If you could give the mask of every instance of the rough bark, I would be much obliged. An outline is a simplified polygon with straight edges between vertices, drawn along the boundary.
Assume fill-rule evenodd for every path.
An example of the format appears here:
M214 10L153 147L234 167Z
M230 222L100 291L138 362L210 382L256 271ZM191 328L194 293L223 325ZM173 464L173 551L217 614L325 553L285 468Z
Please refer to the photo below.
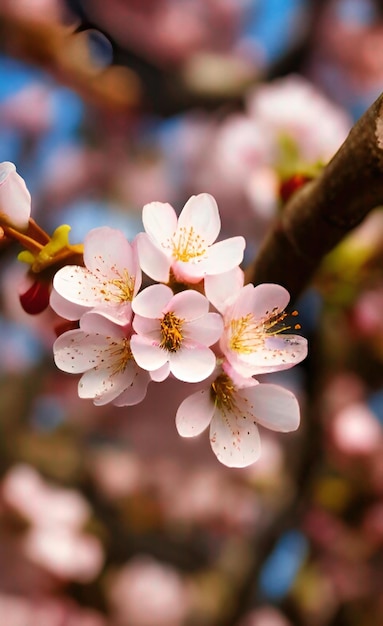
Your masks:
M371 209L383 204L383 93L353 127L344 143L317 179L307 184L299 191L294 194L273 226L265 239L253 264L247 269L246 276L248 281L256 284L264 282L276 282L286 287L294 300L310 282L322 259L348 232L360 223Z

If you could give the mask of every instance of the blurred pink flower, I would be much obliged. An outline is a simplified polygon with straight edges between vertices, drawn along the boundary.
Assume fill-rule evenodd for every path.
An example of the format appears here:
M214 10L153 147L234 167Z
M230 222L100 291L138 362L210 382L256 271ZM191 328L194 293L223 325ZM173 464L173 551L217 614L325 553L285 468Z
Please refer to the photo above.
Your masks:
M293 393L277 385L260 383L253 379L244 379L239 383L239 376L235 382L224 371L220 371L209 388L195 392L183 401L177 411L176 424L179 435L186 437L193 437L198 435L210 425L210 441L212 449L220 462L230 467L245 467L255 462L260 457L261 447L258 425L280 432L289 432L297 429L300 421L300 413L298 403Z
M133 327L137 334L131 337L131 349L134 357L139 365L152 373L155 380L162 380L168 376L170 372L177 378L185 382L198 382L208 377L214 369L216 361L215 355L209 347L218 340L223 329L222 318L218 313L209 313L209 303L205 296L194 290L187 290L174 295L169 286L159 284L151 286L143 290L134 300L132 304L134 312Z
M368 456L382 446L383 440L383 430L381 426L366 404L356 402L347 406L342 409L332 418L329 426L332 441L338 450L348 455L357 455Z
M11 468L4 478L2 485L2 498L4 503L24 517L30 524L20 540L24 555L32 562L60 579L87 582L94 578L101 569L104 557L102 546L97 538L81 530L90 515L90 509L87 503L77 491L49 486L33 468L26 465L19 465Z
M117 324L125 325L131 321L131 301L141 286L141 272L136 254L135 245L129 243L121 231L107 227L100 227L92 230L86 236L84 243L84 261L85 267L71 265L61 268L55 275L53 283L54 287L51 297L51 306L58 314L67 319L73 320L81 318L81 314L92 309L102 311L104 315Z
M272 606L265 605L248 613L236 626L292 626L291 622L285 618L285 617L279 610Z
M66 598L41 597L37 599L26 598L19 596L8 594L0 593L0 613L4 626L64 626L103 626L107 626L105 619L98 613L90 609L83 609L79 607L72 601Z
M146 233L141 233L138 237L138 249L141 266L144 272L153 279L162 282L168 282L170 269L178 281L196 283L209 274L219 274L233 268L242 262L245 245L245 239L240 236L214 243L220 231L221 224L217 204L214 198L210 194L204 193L196 196L192 196L185 205L178 219L175 210L168 203L154 202L144 206L143 211L143 222Z
M48 570L52 574L63 580L75 580L83 583L91 581L99 572L103 564L104 556L100 542L96 537L83 533L75 533L70 529L58 525L54 527L36 527L29 529L23 539L23 545L25 553L32 561Z
M42 527L59 527L71 530L75 530L81 528L90 516L90 508L85 499L76 491L72 489L64 489L47 484L32 466L20 464L12 466L4 477L1 488L1 494L5 504L16 511L32 524Z
M139 367L133 357L131 346L131 328L116 324L95 312L88 312L83 315L80 321L80 329L67 331L58 337L53 346L54 357L57 367L66 372L74 374L82 373L78 388L78 393L80 398L93 398L94 405L101 405L111 402L118 406L124 406L138 404L145 396L150 378L148 373Z
M143 556L136 556L130 561L111 578L109 584L108 595L113 617L119 626L179 626L183 624L189 608L189 598L185 584L178 572L169 565L162 564L149 557Z
M352 125L352 121L346 112L326 98L316 87L300 75L291 75L260 86L248 94L247 107L251 118L274 137L275 149L277 154L278 140L286 136L295 141L301 160L310 163L315 163L320 161L325 163L329 160L344 141Z
M4 222L9 225L22 230L27 228L31 212L31 196L22 177L16 172L16 168L14 164L10 162L2 162L0 165L0 223Z

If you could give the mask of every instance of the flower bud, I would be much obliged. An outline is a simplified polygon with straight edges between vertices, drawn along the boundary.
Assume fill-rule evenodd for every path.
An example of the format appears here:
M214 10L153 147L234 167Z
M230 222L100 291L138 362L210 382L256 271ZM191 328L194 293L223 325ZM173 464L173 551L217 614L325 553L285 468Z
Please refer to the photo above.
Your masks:
M22 177L16 172L16 168L14 164L8 161L0 163L0 222L23 230L27 228L31 211L31 196Z

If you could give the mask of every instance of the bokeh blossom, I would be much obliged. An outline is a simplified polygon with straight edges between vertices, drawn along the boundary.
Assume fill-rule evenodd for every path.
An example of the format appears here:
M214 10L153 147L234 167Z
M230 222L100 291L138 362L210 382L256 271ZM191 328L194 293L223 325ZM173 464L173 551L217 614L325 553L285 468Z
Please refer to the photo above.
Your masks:
M177 281L193 283L199 282L205 275L217 274L230 270L242 262L245 243L244 238L240 236L214 243L219 234L221 225L217 204L214 198L209 194L204 193L190 198L182 210L178 219L173 207L166 203L154 202L144 206L143 211L143 221L146 233L140 234L138 240L139 257L142 269L150 277L161 282L168 282L171 269Z

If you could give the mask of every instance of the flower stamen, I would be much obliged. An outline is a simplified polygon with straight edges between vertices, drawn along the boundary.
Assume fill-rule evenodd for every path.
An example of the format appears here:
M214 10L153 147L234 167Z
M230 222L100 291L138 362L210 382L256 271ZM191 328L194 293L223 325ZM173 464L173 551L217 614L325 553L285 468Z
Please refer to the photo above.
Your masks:
M182 327L185 320L176 316L173 312L167 312L160 321L161 338L160 347L171 352L175 352L179 350L183 340Z
M252 313L237 319L230 320L230 330L231 334L230 343L230 349L243 354L250 354L259 348L264 346L266 340L271 336L277 335L292 328L283 322L288 315L285 310L281 310L277 307L274 307L271 312L266 311L266 317L262 319L256 319ZM292 311L291 316L298 316L298 311ZM293 329L299 330L301 325L295 324Z
M223 412L227 410L231 412L235 409L235 403L234 399L236 388L232 380L225 373L221 373L214 381L211 385L210 390L211 398L218 409Z
M182 227L174 234L168 246L167 247L172 249L172 255L177 261L188 262L191 260L200 260L205 257L207 249L204 239L196 232L192 226L190 228Z

